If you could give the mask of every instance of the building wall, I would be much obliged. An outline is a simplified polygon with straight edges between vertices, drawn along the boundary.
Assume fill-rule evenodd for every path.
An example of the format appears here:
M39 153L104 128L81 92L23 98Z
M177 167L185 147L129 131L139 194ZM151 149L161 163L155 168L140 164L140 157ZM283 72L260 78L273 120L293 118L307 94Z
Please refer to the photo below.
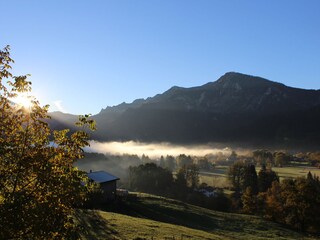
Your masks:
M116 181L117 180L103 183L100 184L101 189L105 192L103 193L106 194L107 198L113 198L115 197L116 189L117 188L116 185Z

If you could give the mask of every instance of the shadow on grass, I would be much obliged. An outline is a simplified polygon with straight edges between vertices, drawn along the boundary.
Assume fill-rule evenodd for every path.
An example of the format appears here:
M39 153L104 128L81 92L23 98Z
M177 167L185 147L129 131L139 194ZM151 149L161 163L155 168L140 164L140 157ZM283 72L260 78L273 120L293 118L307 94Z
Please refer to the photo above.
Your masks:
M77 210L75 214L75 218L78 223L79 224L81 233L82 239L88 239L92 240L99 239L104 239L108 240L115 239L118 233L116 230L112 229L112 224L111 224L97 213L98 212L87 210Z
M133 199L129 199L126 201L117 201L112 204L105 205L101 210L105 211L114 212L135 217L153 220L165 223L174 224L208 232L213 232L233 238L242 237L238 239L264 239L268 238L281 239L303 239L305 235L293 231L273 222L263 220L260 217L245 215L218 212L186 204L176 200L153 196L151 197L145 196L147 197L136 197ZM100 239L108 239L121 238L120 234L111 231L113 229L99 229L99 225L96 231L102 231L105 235ZM95 216L89 216L90 219L86 220L86 222L93 221L93 225L95 226ZM102 223L102 226L106 226L112 228L112 224ZM105 236L109 234L113 234L113 238ZM99 235L94 232L93 235ZM98 239L96 238L87 238L90 239Z
M216 222L211 217L207 216L202 213L195 212L189 209L189 205L174 200L164 199L166 198L154 200L153 202L154 198L147 199L147 197L142 200L138 199L134 201L120 202L114 204L102 210L120 213L134 217L144 218L161 222L179 225L195 229L208 231L209 230L211 231L217 228ZM177 209L174 207L178 205L180 207Z

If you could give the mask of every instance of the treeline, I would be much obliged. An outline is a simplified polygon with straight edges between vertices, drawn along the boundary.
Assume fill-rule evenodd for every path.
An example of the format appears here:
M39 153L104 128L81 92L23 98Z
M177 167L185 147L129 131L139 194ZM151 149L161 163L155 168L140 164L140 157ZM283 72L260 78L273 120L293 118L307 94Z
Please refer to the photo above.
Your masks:
M298 153L293 155L286 152L279 151L273 152L266 150L255 150L257 151L242 153L242 155L238 154L234 151L230 153L222 152L218 152L214 154L210 154L203 156L192 156L184 154L181 154L177 156L168 155L157 158L151 158L144 154L140 156L132 154L112 155L93 153L85 153L85 159L82 159L76 163L76 166L86 171L93 170L105 170L123 179L125 179L127 175L127 170L129 166L137 166L141 164L149 163L153 162L163 168L169 169L170 171L174 172L185 165L195 164L199 169L201 171L208 172L215 169L216 166L230 166L235 162L241 160L249 161L256 166L266 165L268 167L282 167L290 165L303 163L312 166L320 167L320 152Z
M134 154L112 155L103 154L97 153L85 153L85 158L80 160L76 164L76 166L85 171L96 170L104 170L109 172L117 176L122 180L125 180L127 177L127 171L130 166L137 166L142 164L151 163L155 163L159 166L168 170L174 172L185 165L195 164L200 170L209 171L214 169L214 165L213 160L205 156L204 157L188 156L184 154L180 154L179 156L175 157L171 155L161 156L160 158L152 159L148 156L144 154L140 156Z
M172 171L174 171L181 168L185 166L192 165L192 164L196 165L199 170L212 170L215 166L214 162L208 157L206 156L201 157L193 156L182 154L181 154L176 157L170 156L172 155L168 155L165 157L161 156L159 160L158 158L158 163L162 168L166 168Z
M257 174L254 164L244 161L237 161L229 169L228 175L233 187L234 193L232 196L232 205L234 210L248 214L260 215L270 220L285 224L301 231L306 231L315 233L320 231L320 184L319 177L313 175L309 172L307 177L300 177L296 179L285 179L280 182L276 173L271 169L263 165Z
M295 164L304 163L308 165L313 166L320 168L320 152L300 152L293 154L292 154L285 152L279 151L273 152L266 150L257 150L252 152L252 156L254 161L256 165L260 165L260 166L264 164L269 166L273 166L282 167L293 163Z
M154 163L148 163L137 166L129 167L129 184L128 186L130 190L144 192L172 198L203 207L223 211L228 211L231 205L230 201L224 194L222 190L215 191L213 196L209 197L205 196L200 190L211 189L204 184L199 185L199 168L194 164L183 165L182 167L177 170L176 174L173 174L169 169L160 167Z
M300 153L296 154L296 156L300 161L304 161L309 163L312 167L313 166L320 168L320 152L308 152L306 153Z

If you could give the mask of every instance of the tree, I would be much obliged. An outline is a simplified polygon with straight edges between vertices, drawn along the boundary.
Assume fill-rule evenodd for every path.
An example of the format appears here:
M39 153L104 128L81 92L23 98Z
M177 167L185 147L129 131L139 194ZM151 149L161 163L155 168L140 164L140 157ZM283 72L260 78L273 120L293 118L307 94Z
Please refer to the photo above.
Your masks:
M150 157L144 154L142 154L141 161L144 163L150 163L151 161L151 159L149 158Z
M257 194L258 192L258 180L256 170L254 165L250 164L251 165L247 165L244 172L243 181L242 187L243 191L250 187L253 194Z
M275 155L274 159L275 163L276 166L281 167L282 167L288 164L291 159L291 156L290 155L283 152L276 152Z
M319 207L320 202L319 181L313 178L309 173L308 178L300 177L294 180L284 180L281 185L282 191L281 196L284 201L285 223L298 229L304 231L311 227L315 231L319 231L320 212Z
M228 173L228 177L236 192L240 192L242 189L243 175L244 177L246 167L246 163L242 161L237 161L229 167Z
M183 167L179 168L176 174L176 177L175 182L180 188L185 189L187 186L187 169L185 165Z
M255 168L255 166L244 161L237 161L229 167L228 174L229 179L234 188L236 192L243 192L245 191L247 187L251 187L251 190L256 194L258 190L257 183L257 174Z
M188 165L193 164L193 160L192 160L191 156L188 156L184 154L180 154L176 159L177 165L179 167L183 167L184 165Z
M281 191L281 186L279 182L274 181L272 184L271 188L268 189L265 201L265 217L274 221L281 222L283 222L285 217L284 216L284 201L281 195L282 189Z
M177 170L174 183L175 183L174 197L185 201L186 197L188 201L192 199L195 200L195 196L197 200L199 196L199 194L195 193L194 190L199 184L199 171L198 167L194 164L190 164L192 165L184 165L180 168Z
M174 197L182 200L185 201L188 193L189 191L189 189L187 185L187 173L186 166L182 166L184 167L179 168L176 173L175 175L174 188L175 188L173 192L174 192Z
M213 164L210 162L209 161L206 157L201 157L203 158L198 159L197 164L198 168L204 170L208 171L212 169L213 169Z
M189 186L194 189L195 188L198 186L199 182L199 168L194 164L192 164L187 166L187 181Z
M290 226L298 229L302 231L319 232L320 228L320 211L319 207L320 201L320 183L318 177L314 177L310 174L308 174L307 178L300 177L296 179L285 179L280 183L274 181L271 188L268 189L266 199L266 217L278 222L284 223Z
M267 169L265 165L262 165L262 167L259 172L258 175L258 184L259 192L265 192L272 186L272 182L275 181L279 182L279 178L277 174L270 168L271 169Z
M229 161L234 162L237 160L238 156L236 152L234 151L232 151L228 159Z
M261 166L264 165L271 164L273 161L273 156L271 152L267 150L257 150L253 152L253 156L255 160L256 163Z
M171 172L167 169L162 168L153 163L148 163L134 167L129 167L129 174L130 188L134 190L147 192L150 193L162 194L166 193L168 189L172 186L173 182L173 177Z
M170 155L167 155L165 159L165 168L170 169L168 170L173 171L176 167L176 162L174 157Z
M80 183L86 180L85 174L72 166L74 162L83 157L83 147L88 146L88 134L85 130L86 126L94 129L94 122L87 119L87 116L80 117L78 124L83 130L71 133L67 130L57 131L52 131L46 122L48 105L42 107L35 98L26 96L31 92L31 82L27 81L27 76L13 76L10 71L13 61L10 56L10 49L8 45L0 54L0 188L0 239L61 239L65 238L71 239L76 237L75 225L72 218L73 206L80 204L86 197L86 186ZM19 97L28 102L28 106L13 103Z
M312 153L308 153L306 157L307 159L311 164L313 166L320 168L320 152L310 152Z
M198 186L199 182L199 171L198 167L194 164L190 164L192 165L184 165L177 171L176 178L176 183L181 187L188 187L195 188Z
M257 211L257 196L250 186L248 187L247 187L243 194L241 198L243 206L243 212L249 214L255 214Z
M163 156L161 154L161 156L159 160L159 165L160 167L165 168L165 161Z

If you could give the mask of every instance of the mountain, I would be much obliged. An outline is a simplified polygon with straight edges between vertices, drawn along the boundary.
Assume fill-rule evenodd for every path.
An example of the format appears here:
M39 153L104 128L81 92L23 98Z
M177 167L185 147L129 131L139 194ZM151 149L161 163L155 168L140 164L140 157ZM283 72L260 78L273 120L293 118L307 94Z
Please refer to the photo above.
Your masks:
M220 142L251 144L307 145L320 143L320 123L320 90L307 90L289 87L282 84L261 78L234 72L229 72L224 75L214 82L210 82L201 86L189 88L174 87L163 93L147 99L139 99L129 104L125 103L112 107L108 107L93 117L97 121L98 131L92 136L98 140L116 140L165 141L183 143ZM58 114L62 120L61 113L52 113L54 122Z

